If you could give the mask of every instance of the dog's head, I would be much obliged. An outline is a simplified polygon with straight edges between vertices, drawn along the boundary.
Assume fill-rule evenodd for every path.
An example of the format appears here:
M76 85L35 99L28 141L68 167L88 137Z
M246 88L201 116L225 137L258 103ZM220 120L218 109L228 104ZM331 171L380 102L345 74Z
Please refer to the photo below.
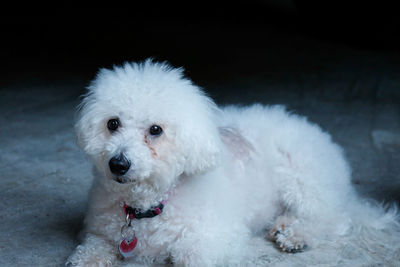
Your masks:
M108 178L120 183L149 183L164 188L172 183L175 179L184 173L190 175L199 173L214 167L219 157L220 141L214 119L214 114L217 109L213 101L187 79L183 77L183 70L172 68L164 63L156 63L149 60L139 64L134 63L116 67L112 70L102 69L89 87L80 107L76 128L79 142L85 151L92 159L98 171Z

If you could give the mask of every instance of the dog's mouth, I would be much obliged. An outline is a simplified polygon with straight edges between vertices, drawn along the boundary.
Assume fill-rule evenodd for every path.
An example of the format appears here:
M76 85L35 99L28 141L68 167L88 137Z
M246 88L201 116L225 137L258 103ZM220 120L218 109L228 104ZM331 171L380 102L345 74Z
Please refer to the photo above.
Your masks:
M123 184L132 183L133 181L132 179L124 177L119 176L115 176L114 175L113 180L121 184Z

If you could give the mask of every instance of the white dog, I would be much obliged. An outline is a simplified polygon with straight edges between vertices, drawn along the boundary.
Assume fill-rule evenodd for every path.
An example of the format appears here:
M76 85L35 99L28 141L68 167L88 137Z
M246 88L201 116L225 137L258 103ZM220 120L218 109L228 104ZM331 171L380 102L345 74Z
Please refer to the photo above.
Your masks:
M384 212L382 208L364 205L355 197L350 180L351 172L340 147L333 143L329 135L302 117L288 114L282 106L219 107L189 80L183 77L183 69L173 69L165 63L155 63L148 60L140 64L132 63L109 70L103 69L91 84L80 108L80 115L76 127L80 144L93 161L95 178L91 193L89 210L85 220L85 239L70 257L67 264L82 266L111 265L119 257L146 264L171 262L177 265L194 266L239 265L245 262L251 253L248 244L253 235L263 235L276 244L276 248L285 252L297 252L312 249L325 240L334 241L337 237L348 234L358 224L372 229L398 231L396 212Z

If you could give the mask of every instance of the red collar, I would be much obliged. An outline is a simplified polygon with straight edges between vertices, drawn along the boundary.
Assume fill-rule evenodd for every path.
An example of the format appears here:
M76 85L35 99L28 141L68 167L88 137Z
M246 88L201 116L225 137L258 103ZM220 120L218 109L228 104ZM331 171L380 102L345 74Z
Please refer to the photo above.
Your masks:
M145 211L141 211L143 210L137 208L133 208L125 203L124 204L123 209L126 216L130 218L128 219L134 219L151 218L156 216L162 213L164 207L165 201L161 201L159 204L159 205L151 207L151 208Z

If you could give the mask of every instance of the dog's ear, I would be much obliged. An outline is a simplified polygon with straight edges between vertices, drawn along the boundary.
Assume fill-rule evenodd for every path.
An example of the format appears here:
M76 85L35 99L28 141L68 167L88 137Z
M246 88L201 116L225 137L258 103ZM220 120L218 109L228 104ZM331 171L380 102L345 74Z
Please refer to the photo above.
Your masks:
M106 121L103 120L107 118L106 109L104 109L104 101L100 101L99 92L101 92L103 87L99 85L104 84L109 87L110 81L108 78L113 71L105 69L100 69L96 77L87 88L86 94L82 96L82 100L78 107L75 122L75 129L77 137L78 145L90 156L102 153L103 146L105 141L105 137L104 132L106 128Z
M82 101L78 107L77 116L75 125L75 129L77 138L78 146L86 151L89 146L89 142L91 138L90 136L93 136L93 130L94 126L92 122L90 120L90 114L87 113L87 102L90 97L91 96L84 96L83 100Z
M215 114L218 110L214 102L201 92L201 99L200 103L192 103L189 119L183 124L178 134L179 135L177 141L185 159L184 170L185 174L190 175L199 174L219 165L220 161L221 148L222 144L215 121Z
M103 137L102 136L101 132L105 130L100 127L105 123L101 121L103 117L97 110L94 98L90 89L89 93L85 95L81 103L78 107L77 118L76 117L75 129L77 137L78 145L89 155L94 155L101 152L102 146L102 140L98 140Z

